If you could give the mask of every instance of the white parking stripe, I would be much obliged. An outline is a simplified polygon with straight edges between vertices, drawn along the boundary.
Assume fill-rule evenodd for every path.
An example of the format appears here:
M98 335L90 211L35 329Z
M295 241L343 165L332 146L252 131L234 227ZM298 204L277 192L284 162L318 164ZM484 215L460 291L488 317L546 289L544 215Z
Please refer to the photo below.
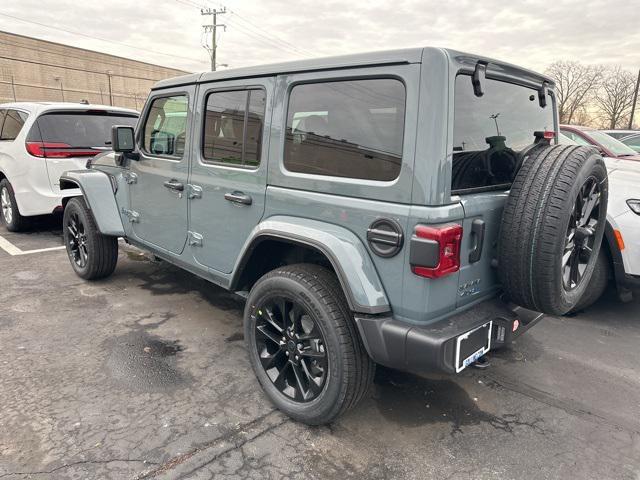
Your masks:
M0 248L6 252L10 255L14 256L45 252L65 249L65 246L53 247L40 249L28 250L24 251L14 245L6 239L0 235Z

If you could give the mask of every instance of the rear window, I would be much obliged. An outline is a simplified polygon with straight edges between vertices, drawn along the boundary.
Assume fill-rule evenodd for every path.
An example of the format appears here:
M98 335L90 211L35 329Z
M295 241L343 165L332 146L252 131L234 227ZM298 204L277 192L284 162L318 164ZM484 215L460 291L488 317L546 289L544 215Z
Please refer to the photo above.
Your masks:
M341 81L298 85L292 89L289 100L284 158L284 165L289 171L320 175L384 181L393 180L398 177L401 168L405 110L405 90L403 82L393 79L369 79L365 80Z
M470 193L476 191L499 189L508 189L513 181L519 153L534 142L534 131L555 130L554 121L554 101L549 95L547 106L543 108L539 103L537 91L526 87L489 79L483 81L484 96L479 97L475 96L470 75L460 75L456 78L454 115L452 193Z
M82 147L86 148L97 147L107 147L111 145L111 128L115 125L121 125L136 126L137 117L130 115L119 115L88 112L84 113L78 112L55 112L57 113L44 114L38 118L37 124L43 142L63 143L73 147Z

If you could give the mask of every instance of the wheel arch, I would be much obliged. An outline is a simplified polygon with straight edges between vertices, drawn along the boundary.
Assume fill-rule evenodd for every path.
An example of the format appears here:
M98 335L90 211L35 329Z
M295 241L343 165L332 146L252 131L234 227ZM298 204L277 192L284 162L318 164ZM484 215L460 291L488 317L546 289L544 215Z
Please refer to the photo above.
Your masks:
M351 310L358 313L377 314L390 311L390 306L375 267L362 242L351 232L342 227L312 220L292 217L266 220L256 227L244 246L235 267L230 284L230 289L235 290L249 289L262 275L279 266L296 263L313 263L325 266L336 274Z
M75 171L68 171L63 174L60 179L60 187L61 191L73 189L80 189L85 200L94 217L98 229L102 234L112 236L121 236L125 235L124 229L120 215L118 206L115 199L114 188L114 184L108 174L104 172L96 170L79 170Z

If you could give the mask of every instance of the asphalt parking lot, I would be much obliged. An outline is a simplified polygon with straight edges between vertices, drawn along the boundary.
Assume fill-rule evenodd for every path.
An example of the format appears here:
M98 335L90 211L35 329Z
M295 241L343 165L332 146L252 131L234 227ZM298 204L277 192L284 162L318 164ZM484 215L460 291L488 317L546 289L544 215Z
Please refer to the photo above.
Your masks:
M507 350L492 354L489 370L467 370L457 377L420 377L378 368L374 387L359 407L331 426L312 428L297 424L275 411L262 394L248 363L242 341L241 299L165 263L159 263L130 247L122 248L117 269L111 279L89 284L76 277L68 263L56 219L40 221L30 233L12 234L0 229L0 478L111 479L176 478L425 479L640 479L640 295L631 303L619 304L612 292L587 312L568 318L547 318Z

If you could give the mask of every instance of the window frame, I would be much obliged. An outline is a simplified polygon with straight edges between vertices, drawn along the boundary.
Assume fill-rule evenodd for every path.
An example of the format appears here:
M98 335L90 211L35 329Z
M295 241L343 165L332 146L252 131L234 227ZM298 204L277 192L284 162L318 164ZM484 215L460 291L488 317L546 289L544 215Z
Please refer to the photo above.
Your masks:
M387 74L367 74L361 75L329 77L307 80L301 80L293 82L287 87L285 99L286 99L285 107L283 110L282 144L280 161L283 169L286 174L313 179L326 179L330 181L357 182L370 182L374 185L384 186L393 184L399 180L402 175L403 168L405 161L405 141L407 133L408 114L407 107L408 89L405 80L402 76L389 73ZM402 136L400 143L402 148L399 159L399 169L397 175L393 178L389 180L379 180L359 177L343 176L294 171L287 168L285 159L287 140L288 121L291 104L291 95L293 91L297 86L318 84L339 83L358 81L365 81L368 80L394 80L399 82L402 86L404 93L404 103L403 101L404 112L402 130Z
M190 112L190 94L186 91L177 91L175 92L168 92L155 96L150 96L146 103L147 107L142 122L140 122L140 127L137 142L138 149L143 153L145 157L169 160L176 162L180 162L184 159L188 149L190 132L190 113L192 116L194 112ZM157 100L164 98L178 97L179 96L184 96L187 100L187 111L185 133L185 150L181 156L173 155L161 155L150 152L145 148L145 133L146 127L153 104Z
M268 96L267 90L264 85L258 85L246 86L231 86L220 88L212 88L207 90L203 93L202 114L202 118L199 126L200 130L200 144L198 149L199 157L199 164L206 166L219 166L223 167L249 171L255 171L259 170L262 164L262 152L265 129L267 124ZM260 90L264 93L265 103L262 121L262 131L258 150L259 158L257 165L234 164L229 162L225 162L207 159L204 154L205 142L205 125L207 117L207 104L210 96L217 93L232 92L248 92L253 90ZM242 150L243 156L242 160L244 163L244 158L249 110L250 95L247 95L243 123L243 133L242 137L243 141Z
M473 88L471 81L474 73L462 69L457 71L453 78L452 89L452 98L450 119L451 131L451 136L448 146L448 152L451 157L449 164L449 172L450 178L449 182L450 194L451 197L457 197L489 192L499 192L501 193L508 192L511 188L514 182L463 189L453 189L453 156L456 152L453 151L453 142L454 138L453 131L455 128L455 104L456 96L455 89L456 81L461 75L469 78L469 88ZM500 75L486 75L486 79L507 84L529 89L537 95L536 89L533 85L526 82L519 82L513 78ZM554 133L560 131L560 127L558 123L556 105L556 97L554 92L551 88L547 88L547 104L545 109L550 107L553 121Z
M14 142L24 129L30 116L30 112L17 108L7 107L0 110L0 112L4 112L0 117L0 142ZM4 128L4 123L7 115L9 111L13 111L22 113L26 116L22 125L17 135L12 139L2 139L2 132Z

